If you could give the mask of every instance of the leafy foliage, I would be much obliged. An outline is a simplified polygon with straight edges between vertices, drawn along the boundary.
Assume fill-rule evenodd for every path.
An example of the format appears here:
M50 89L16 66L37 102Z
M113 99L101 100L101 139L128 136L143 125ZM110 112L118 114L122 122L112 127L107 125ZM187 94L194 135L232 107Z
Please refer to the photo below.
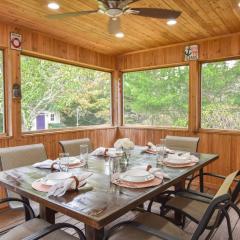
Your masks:
M165 68L159 69L136 72L124 73L124 96L125 118L125 123L130 124L159 125L161 126L182 127L187 127L188 121L188 93L189 71L189 66L181 66L179 67Z
M223 61L211 63L206 63L202 65L202 106L201 123L203 128L228 129L240 129L240 60L230 60L228 61Z
M48 127L72 127L78 125L93 125L109 123L110 121L110 102L111 77L110 73L102 72L90 69L54 62L26 56L21 56L21 69L22 91L22 114L23 130L31 130L33 121L40 112L46 111L59 112L61 117L61 124L52 124Z
M110 73L103 72L45 60L25 56L21 56L22 105L22 127L24 131L32 130L33 121L39 113L44 111L59 112L61 117L61 123L49 123L49 128L57 128L70 127L78 125L92 125L110 123L111 93L111 77ZM189 66L181 66L179 67L174 67L127 73L124 74L124 96L125 124L135 124L154 125L176 127L187 127L188 123L189 77ZM240 60L231 60L209 63L202 64L202 101L201 122L202 128L230 129L236 129L240 130ZM3 52L0 50L0 132L4 132L4 92L3 69Z
M189 71L188 67L176 67L128 73L124 74L124 92L125 114L125 123L134 124L138 124L155 125L177 127L187 127L188 113L188 91ZM230 129L240 129L240 60L225 61L210 63L206 63L202 65L202 99L201 122L203 128Z

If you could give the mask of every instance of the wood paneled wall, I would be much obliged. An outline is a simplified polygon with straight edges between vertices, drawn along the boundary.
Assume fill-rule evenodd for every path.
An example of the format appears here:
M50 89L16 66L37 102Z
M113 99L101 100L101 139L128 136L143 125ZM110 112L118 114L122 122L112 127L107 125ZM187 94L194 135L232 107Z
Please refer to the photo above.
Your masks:
M134 52L122 55L118 57L118 66L121 71L131 71L143 69L154 68L171 65L185 64L184 59L184 50L185 46L193 44L198 44L200 52L199 61L207 61L217 59L227 58L240 56L240 33L235 33L237 34L233 34L220 37L201 40L193 42L182 43L169 46L156 48L147 50Z
M56 39L55 37L39 32L34 31L20 26L12 25L6 23L0 22L0 47L9 49L9 42L10 32L22 34L23 40L22 47L23 53L27 53L39 56L50 57L51 59L55 59L61 61L88 67L110 71L113 71L115 68L115 56L106 55L101 53L96 52L74 45L68 43L61 39ZM15 51L16 50L10 50Z
M240 33L235 34L188 43L163 47L130 53L118 57L118 64L120 71L124 72L178 65L185 64L184 59L184 49L186 45L193 44L199 44L199 61L189 61L190 73L189 96L189 128L185 130L173 129L165 129L146 127L123 126L118 129L118 137L130 137L135 143L143 145L150 141L157 143L164 137L167 135L190 136L199 136L200 138L198 152L213 153L219 154L219 159L205 169L208 171L214 172L225 175L237 169L240 169L240 131L205 130L200 128L200 121L201 101L200 97L201 79L200 73L201 69L201 62L240 57ZM219 182L209 178L207 178L208 185L215 187L219 186Z

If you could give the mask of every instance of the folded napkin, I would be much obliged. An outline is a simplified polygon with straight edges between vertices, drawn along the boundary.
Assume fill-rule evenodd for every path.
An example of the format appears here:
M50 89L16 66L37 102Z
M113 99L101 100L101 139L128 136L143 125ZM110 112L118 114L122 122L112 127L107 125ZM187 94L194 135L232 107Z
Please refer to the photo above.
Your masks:
M91 155L98 156L107 156L114 157L119 156L119 152L118 154L115 148L108 148L100 147L96 149L91 153Z
M86 179L92 175L94 173L85 173L79 176L75 176L58 183L52 186L49 190L47 196L56 196L60 197L64 195L67 191L76 190L81 190L79 189L86 191L86 190L90 190L93 188L91 187L83 188L82 186L86 184Z
M149 142L145 145L148 147L144 150L145 153L156 154L157 152L157 146L152 143L153 142ZM173 154L175 153L175 151L170 149L166 147L165 148L166 153Z
M144 166L140 166L134 167L132 169L146 170L148 171L156 177L161 179L166 178L170 179L171 178L167 175L169 174L164 173L161 168L154 168L150 166L152 165L148 165Z
M180 155L178 154L174 154L168 155L167 159L165 161L171 162L174 163L180 163L178 164L185 163L194 163L192 162L196 163L199 162L199 158L193 155L192 155L188 152L186 153L184 153Z
M48 159L41 162L38 162L32 165L33 167L38 168L47 169L51 169L52 167L57 170L59 169L58 162L57 160L53 160L55 161Z
M53 168L54 169L59 170L59 164L58 166L59 160L60 159L54 160L49 159L39 162L36 163L32 165L32 166L36 168L49 169ZM79 159L74 157L69 157L69 163L71 166L71 162L75 164L79 164L82 163L82 160Z

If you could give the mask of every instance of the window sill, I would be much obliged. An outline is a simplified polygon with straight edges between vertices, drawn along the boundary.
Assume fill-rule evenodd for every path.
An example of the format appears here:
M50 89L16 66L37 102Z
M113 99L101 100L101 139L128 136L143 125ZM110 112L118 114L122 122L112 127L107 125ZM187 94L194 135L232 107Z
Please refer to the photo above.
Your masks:
M13 137L6 134L0 134L0 140L11 139Z
M185 132L189 132L189 129L188 128L184 128L164 127L157 126L141 125L136 125L132 124L134 125L125 125L118 127L121 129L130 129L128 128L135 129L142 129L157 130L161 130L176 131Z
M58 129L54 129L48 130L50 129L39 131L35 131L23 132L22 135L24 137L35 135L46 135L50 134L67 133L82 131L86 131L87 130L91 131L98 130L111 129L115 129L118 127L111 125L95 125L93 126L83 126L76 128L77 127L73 128Z
M235 130L219 129L209 129L201 128L197 131L200 133L211 133L215 134L214 133L218 134L235 135L240 135L240 130Z

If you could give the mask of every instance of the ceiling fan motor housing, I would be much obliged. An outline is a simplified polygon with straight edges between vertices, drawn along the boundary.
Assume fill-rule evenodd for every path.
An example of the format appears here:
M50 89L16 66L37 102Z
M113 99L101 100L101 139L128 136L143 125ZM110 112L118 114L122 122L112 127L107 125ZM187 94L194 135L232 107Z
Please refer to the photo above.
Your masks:
M122 9L114 8L110 8L112 9L108 9L105 13L110 17L115 18L121 16L123 13Z

